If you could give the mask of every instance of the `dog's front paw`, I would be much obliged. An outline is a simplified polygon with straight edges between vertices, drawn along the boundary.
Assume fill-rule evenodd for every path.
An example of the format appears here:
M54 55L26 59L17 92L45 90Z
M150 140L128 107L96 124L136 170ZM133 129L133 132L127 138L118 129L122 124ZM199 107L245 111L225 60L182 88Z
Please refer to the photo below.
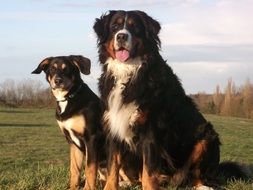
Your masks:
M83 190L95 190L96 189L96 185L94 184L92 184L92 185L86 182L84 187Z
M178 186L178 185L182 184L185 179L186 175L186 172L184 170L180 170L176 172L173 176L171 180L171 184L174 186Z
M195 187L192 189L197 190L215 190L211 187L207 187L209 186L200 185L202 186Z
M120 187L125 188L129 187L133 184L129 181L120 181L119 184Z
M87 184L86 183L83 189L84 190L95 190L95 187L92 188Z

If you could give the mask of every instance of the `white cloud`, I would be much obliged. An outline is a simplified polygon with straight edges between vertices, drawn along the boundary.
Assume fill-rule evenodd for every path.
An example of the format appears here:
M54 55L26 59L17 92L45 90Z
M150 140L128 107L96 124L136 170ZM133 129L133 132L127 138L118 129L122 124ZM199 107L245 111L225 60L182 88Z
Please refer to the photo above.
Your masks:
M174 62L194 62L198 61L211 62L234 62L249 63L253 63L253 56L252 58L253 50L253 44L251 45L180 45L164 46L162 49L162 53L163 57L169 61Z
M8 12L0 12L0 20L6 20L25 21L74 21L72 20L77 21L83 20L82 21L88 20L87 15L88 14L82 13L73 13L55 12L48 12L30 11L10 11Z
M224 45L239 44L253 44L253 24L250 18L253 18L253 12L251 8L253 7L253 1L245 0L241 1L229 0L221 0L223 1L218 1L218 3L211 6L203 6L199 5L192 6L182 9L180 9L179 14L181 14L179 19L173 22L163 24L161 34L161 38L164 45L185 45L208 44L213 44L215 45L220 44Z
M105 7L109 8L108 7L119 9L119 7L124 7L124 9L132 8L137 9L141 8L165 6L186 6L194 4L200 1L201 0L169 0L171 1L165 0L137 0L139 1L133 0L131 0L125 1L123 4L121 0L109 0L101 1L97 0L92 2L72 3L66 2L68 3L64 3L60 4L63 6L70 7L76 7L74 8L83 7Z
M253 64L248 64L236 62L178 62L173 62L169 64L177 75L181 80L184 87L187 93L195 93L199 92L204 91L211 94L214 90L216 85L220 85L224 89L226 85L229 78L231 78L235 81L236 85L240 85L244 83L247 78L253 79L252 76Z

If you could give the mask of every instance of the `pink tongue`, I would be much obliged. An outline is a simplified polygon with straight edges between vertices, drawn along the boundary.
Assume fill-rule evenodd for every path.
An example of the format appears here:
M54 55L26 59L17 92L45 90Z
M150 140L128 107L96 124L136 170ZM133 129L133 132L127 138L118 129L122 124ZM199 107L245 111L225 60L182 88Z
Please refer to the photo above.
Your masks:
M120 51L116 51L116 57L119 61L124 62L129 58L129 51L125 50L118 50Z

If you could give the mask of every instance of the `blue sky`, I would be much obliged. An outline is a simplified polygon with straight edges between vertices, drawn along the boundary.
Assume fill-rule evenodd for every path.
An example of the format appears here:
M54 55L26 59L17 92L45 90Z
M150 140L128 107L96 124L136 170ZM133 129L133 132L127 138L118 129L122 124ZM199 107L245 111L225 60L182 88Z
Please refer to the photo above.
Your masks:
M92 68L91 75L83 77L84 81L88 83L93 90L97 91L96 83L100 73L100 68L97 57L96 44L96 39L92 28L95 18L100 17L101 14L113 9L136 10L142 10L146 12L161 23L162 29L160 35L162 42L162 49L161 53L182 81L184 87L187 93L195 93L200 91L213 92L217 83L223 87L231 76L238 85L243 83L249 77L253 82L253 13L252 9L253 5L253 0L172 0L168 1L162 0L131 0L127 1L113 0L97 1L85 0L11 0L0 3L0 62L1 66L0 75L0 83L6 79L12 79L19 80L31 78L32 79L44 80L44 75L38 76L31 75L30 73L43 58L50 56L77 54L81 54L88 57L92 60Z

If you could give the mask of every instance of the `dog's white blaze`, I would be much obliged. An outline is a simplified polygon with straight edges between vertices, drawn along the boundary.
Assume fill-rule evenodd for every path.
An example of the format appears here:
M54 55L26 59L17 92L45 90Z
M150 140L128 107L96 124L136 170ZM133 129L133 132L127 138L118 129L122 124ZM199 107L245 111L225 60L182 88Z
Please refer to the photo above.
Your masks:
M122 99L122 92L124 89L127 82L135 79L137 72L141 65L141 58L131 59L124 63L122 63L116 60L109 58L106 63L107 63L107 72L112 74L116 78L116 82L108 98L108 110L104 114L104 120L109 122L109 127L110 132L113 136L118 138L127 142L131 147L133 143L132 142L133 133L131 127L134 123L133 118L135 118L136 112L138 106L135 101L127 104L123 104Z
M124 49L125 47L128 51L129 50L132 48L132 36L130 32L126 29L127 19L128 19L128 15L126 14L124 21L124 25L122 30L120 30L115 34L114 43L114 47L117 51L120 47L118 45L117 40L117 36L119 33L123 33L128 35L128 38L124 45Z
M117 51L120 47L119 48L117 40L117 36L119 33L123 33L128 35L127 41L125 42L124 47L125 48L128 50L130 50L132 47L132 36L130 32L126 29L125 28L121 30L120 30L115 34L114 43L114 47Z
M128 16L127 14L126 14L124 22L124 28L123 26L124 30L126 27Z
M74 131L80 134L83 134L85 130L85 126L86 122L84 116L82 115L76 115L64 121L58 121L57 119L58 124L62 131L63 131L63 129L67 130L69 133L70 137L77 146L81 147L81 145L80 141L75 135L73 131Z

